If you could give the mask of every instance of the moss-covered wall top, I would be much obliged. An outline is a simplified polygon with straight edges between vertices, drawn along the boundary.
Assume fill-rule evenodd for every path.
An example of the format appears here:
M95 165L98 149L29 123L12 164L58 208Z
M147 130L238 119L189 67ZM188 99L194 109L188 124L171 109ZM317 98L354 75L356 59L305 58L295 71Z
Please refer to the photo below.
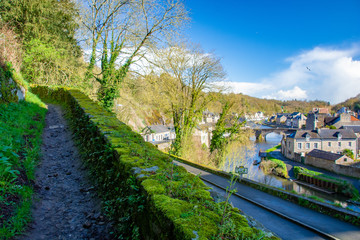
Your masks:
M150 143L145 142L142 137L117 119L114 114L108 112L77 90L53 89L38 86L31 89L41 97L66 103L71 113L72 125L84 158L90 168L104 202L104 209L116 224L116 228L120 237L130 239L256 239L264 237L260 231L249 226L245 217L240 214L239 210L229 206L225 207L226 203L216 203L210 195L208 188L198 177L187 172L183 167L175 165L169 155L161 152Z

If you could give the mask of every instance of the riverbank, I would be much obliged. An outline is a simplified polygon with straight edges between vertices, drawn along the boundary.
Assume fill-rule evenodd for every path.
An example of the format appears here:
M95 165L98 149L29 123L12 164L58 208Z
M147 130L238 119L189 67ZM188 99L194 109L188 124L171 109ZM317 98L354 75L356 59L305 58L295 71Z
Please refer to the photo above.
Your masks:
M244 190L244 193L249 194L253 191L252 188L274 196L282 199L287 201L281 203L281 207L282 206L293 203L313 210L342 220L356 225L360 226L360 214L352 211L334 206L327 203L321 202L314 199L281 189L260 183L250 180L251 179L241 178L241 183L250 187L252 187L245 191L244 188L238 188L238 190ZM207 172L202 174L203 176L211 174L228 179L231 177L231 174L226 172L221 171L183 159L174 156L175 160L186 164ZM270 200L270 196L262 196L255 199L266 199L266 203L272 202L276 203L278 200ZM300 215L307 218L305 213L304 215L304 209ZM293 212L294 208L293 206L287 211ZM284 212L284 209L280 210ZM317 217L312 219L318 219ZM288 201L289 203L285 203Z

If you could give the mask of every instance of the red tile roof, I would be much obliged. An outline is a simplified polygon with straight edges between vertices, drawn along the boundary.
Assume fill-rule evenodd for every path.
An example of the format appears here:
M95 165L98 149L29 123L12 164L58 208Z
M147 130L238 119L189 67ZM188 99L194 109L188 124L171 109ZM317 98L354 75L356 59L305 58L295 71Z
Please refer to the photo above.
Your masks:
M360 120L353 116L351 116L351 121L360 121Z

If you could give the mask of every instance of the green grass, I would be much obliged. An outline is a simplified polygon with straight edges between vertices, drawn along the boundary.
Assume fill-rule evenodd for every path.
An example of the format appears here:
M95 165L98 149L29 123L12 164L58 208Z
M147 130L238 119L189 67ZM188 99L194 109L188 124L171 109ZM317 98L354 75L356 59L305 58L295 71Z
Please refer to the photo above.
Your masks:
M0 199L0 239L10 239L23 231L25 226L30 220L30 215L31 199L33 192L31 183L34 179L34 170L39 156L41 141L41 135L44 125L44 119L46 112L45 104L34 94L27 92L26 100L18 103L0 104Z
M344 194L347 195L351 196L353 200L358 201L360 200L360 195L358 190L349 182L345 180L324 174L320 172L313 171L303 167L295 166L294 168L294 172L296 179L298 176L298 174L301 174L324 181L331 182L338 185L340 187L339 191Z
M285 178L289 178L287 169L286 164L282 161L278 159L268 156L267 159L272 162L276 164L275 170L280 174L277 174Z
M279 144L271 148L266 150L266 153L269 153L276 150L281 148L281 144Z

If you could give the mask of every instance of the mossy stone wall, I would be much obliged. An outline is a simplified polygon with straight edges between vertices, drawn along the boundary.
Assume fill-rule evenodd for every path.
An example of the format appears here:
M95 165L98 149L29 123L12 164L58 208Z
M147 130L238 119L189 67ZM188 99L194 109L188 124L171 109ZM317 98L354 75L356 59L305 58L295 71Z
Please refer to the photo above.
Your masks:
M239 214L239 210L228 206L226 214L227 224L221 224L223 215L224 204L215 203L211 197L207 187L199 178L187 172L183 167L173 164L170 156L161 152L150 143L144 142L143 138L117 119L115 115L105 110L82 93L76 90L60 88L51 88L43 86L33 86L32 91L39 95L42 99L61 102L67 107L73 129L84 159L89 167L103 201L105 210L115 223L118 237L128 239L216 239L220 236L226 239L235 239L239 238L258 239L261 234L259 230L249 227L245 217ZM263 235L261 239L267 239Z

